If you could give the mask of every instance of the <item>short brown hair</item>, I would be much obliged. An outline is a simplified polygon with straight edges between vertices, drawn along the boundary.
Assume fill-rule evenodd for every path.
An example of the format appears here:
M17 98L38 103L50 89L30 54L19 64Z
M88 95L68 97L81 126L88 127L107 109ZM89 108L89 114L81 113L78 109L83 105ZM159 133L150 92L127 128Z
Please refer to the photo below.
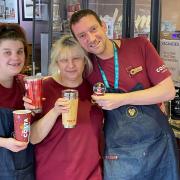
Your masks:
M24 46L24 50L26 58L27 60L28 54L28 48L27 41L24 29L17 24L9 23L0 23L0 43L4 40L17 40L22 42Z
M72 35L76 38L74 34L72 29L72 25L76 24L77 23L84 17L90 15L94 16L95 18L102 27L102 22L98 15L93 10L87 9L83 9L81 10L80 10L76 12L73 14L72 15L70 19L70 27Z

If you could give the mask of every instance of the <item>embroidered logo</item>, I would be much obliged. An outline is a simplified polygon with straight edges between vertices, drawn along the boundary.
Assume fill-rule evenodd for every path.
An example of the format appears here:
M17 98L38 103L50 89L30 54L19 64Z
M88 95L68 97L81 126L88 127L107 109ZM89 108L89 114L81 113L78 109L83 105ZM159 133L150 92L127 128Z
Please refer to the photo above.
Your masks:
M126 111L127 116L131 118L135 118L136 117L138 113L138 109L134 106L129 106Z
M134 68L130 70L130 75L133 76L142 71L143 70L142 66L141 66Z
M159 67L156 69L156 72L161 73L159 72L163 72L167 70L166 67L166 65L163 65Z
M126 68L127 72L128 72L130 77L132 77L139 73L139 72L143 71L143 67L141 66L140 66L133 68L132 66L128 66L130 67Z

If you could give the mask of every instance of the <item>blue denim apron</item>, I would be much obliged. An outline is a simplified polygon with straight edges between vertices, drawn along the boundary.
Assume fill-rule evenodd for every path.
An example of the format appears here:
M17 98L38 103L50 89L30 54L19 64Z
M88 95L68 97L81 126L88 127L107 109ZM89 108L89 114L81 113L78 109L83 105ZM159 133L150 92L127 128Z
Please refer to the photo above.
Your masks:
M157 105L126 105L116 109L108 111L109 110L104 111L105 115L105 124L104 128L105 138L104 166L104 180L180 180L178 164L177 150L176 144L176 140L172 131L168 123L168 119L161 111ZM115 89L107 89L111 93L123 93L123 91ZM132 91L141 90L142 86L138 84Z
M34 180L34 162L33 145L29 144L27 149L21 151L16 153L2 147L0 147L0 180ZM12 137L13 129L14 131L13 118L12 111L8 109L2 108L0 110L0 137Z

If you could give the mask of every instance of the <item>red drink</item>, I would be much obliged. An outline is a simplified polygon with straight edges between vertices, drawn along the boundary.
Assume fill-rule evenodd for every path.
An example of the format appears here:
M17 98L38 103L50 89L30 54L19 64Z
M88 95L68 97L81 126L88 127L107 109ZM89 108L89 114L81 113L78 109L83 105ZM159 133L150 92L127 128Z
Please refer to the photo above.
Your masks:
M28 98L32 100L32 105L35 106L35 109L32 110L36 113L38 113L42 111L42 77L40 76L27 76L29 77L25 77L25 81L26 95Z
M15 135L15 139L19 141L27 142L29 141L30 129L31 113L31 111L29 110L15 110L17 111L13 111L14 123L14 129Z

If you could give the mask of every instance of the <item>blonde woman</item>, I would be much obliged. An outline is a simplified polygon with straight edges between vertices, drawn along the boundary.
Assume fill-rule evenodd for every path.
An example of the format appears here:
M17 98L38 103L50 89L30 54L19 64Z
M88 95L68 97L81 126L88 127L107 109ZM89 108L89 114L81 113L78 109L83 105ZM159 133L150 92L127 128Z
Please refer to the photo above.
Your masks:
M99 152L102 123L102 111L96 106L91 104L91 99L92 89L85 79L92 70L92 66L84 51L72 36L67 35L56 41L52 49L50 71L52 76L45 79L43 83L43 89L44 91L43 96L45 100L43 104L43 110L40 119L36 120L32 125L31 143L35 144L36 164L36 180L56 180L60 179L65 180L102 180L101 171L101 164L100 162L101 158ZM69 106L66 100L61 97L61 91L68 88L78 90L79 94L78 112L77 119L77 125L75 128L69 129L64 128L62 124L62 118L61 114L68 111ZM33 108L26 101L26 107Z

